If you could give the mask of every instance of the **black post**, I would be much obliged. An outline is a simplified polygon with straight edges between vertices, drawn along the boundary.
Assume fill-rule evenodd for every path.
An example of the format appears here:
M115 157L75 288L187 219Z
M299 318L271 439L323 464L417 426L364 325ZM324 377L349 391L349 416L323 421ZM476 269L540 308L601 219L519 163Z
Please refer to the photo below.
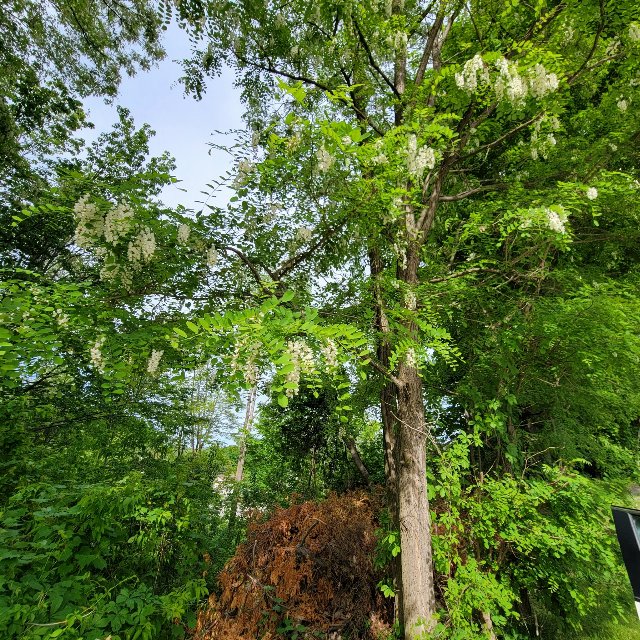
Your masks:
M640 510L612 506L612 511L617 535L622 554L623 560L627 571L634 595L637 612L640 618Z

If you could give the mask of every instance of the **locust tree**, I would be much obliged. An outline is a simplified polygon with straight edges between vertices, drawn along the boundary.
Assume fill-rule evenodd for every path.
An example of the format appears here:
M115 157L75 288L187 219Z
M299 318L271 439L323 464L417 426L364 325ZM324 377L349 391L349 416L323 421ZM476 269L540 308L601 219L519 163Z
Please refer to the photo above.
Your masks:
M435 361L454 365L459 354L444 327L463 303L460 280L489 291L502 289L541 295L545 277L575 243L587 239L607 213L598 208L599 199L613 194L633 212L636 194L633 139L637 121L640 32L638 9L633 2L509 2L405 1L221 2L180 4L180 19L203 44L185 66L185 88L198 94L204 89L204 77L223 61L237 69L254 134L252 144L237 166L238 205L234 212L236 252L262 290L283 292L283 283L300 286L308 303L318 303L326 323L349 322L365 332L371 320L371 353L355 353L353 363L366 366L379 383L389 498L401 535L401 560L398 567L400 617L408 639L434 628L436 608L429 505L425 488L425 463L431 430L424 402L426 373ZM306 352L299 346L289 361L305 364ZM292 331L307 332L310 325L301 320ZM268 308L253 322L260 324L273 309Z

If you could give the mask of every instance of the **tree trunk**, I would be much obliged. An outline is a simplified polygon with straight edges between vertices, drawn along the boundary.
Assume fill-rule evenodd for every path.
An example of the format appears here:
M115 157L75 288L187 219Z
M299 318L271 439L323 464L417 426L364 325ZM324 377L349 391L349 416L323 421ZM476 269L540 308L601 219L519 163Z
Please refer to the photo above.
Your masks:
M413 640L434 629L436 607L432 555L432 543L431 524L426 482L426 446L427 436L422 381L415 360L417 355L409 349L398 367L398 384L396 388L398 433L398 506L400 530L401 562L402 620L406 640ZM408 293L417 285L420 250L419 243L409 235L405 263L398 266L397 277L407 285ZM412 317L416 309L415 297L405 296L405 307L409 315L405 325L406 334L418 345L418 328Z
M349 436L344 436L343 440L358 470L368 486L370 486L371 482L369 472L364 464L357 448L355 440Z
M235 476L235 482L233 487L230 505L228 527L231 531L235 527L238 505L238 484L243 480L243 473L246 455L247 439L250 432L254 417L257 392L257 383L250 390L247 400L246 413L241 435L239 454Z
M435 626L434 614L436 609L432 557L431 522L426 487L426 430L422 392L422 381L416 368L403 362L399 370L399 377L402 385L398 392L399 452L398 481L398 499L400 527L401 564L402 616L406 640L414 640Z

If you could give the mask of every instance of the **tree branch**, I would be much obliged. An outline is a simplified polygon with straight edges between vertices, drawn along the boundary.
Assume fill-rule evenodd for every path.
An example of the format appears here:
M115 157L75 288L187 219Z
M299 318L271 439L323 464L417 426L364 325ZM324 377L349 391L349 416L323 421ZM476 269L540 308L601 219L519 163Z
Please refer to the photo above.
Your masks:
M375 60L358 22L354 20L355 27L360 41L367 54L370 64L373 68L391 89L398 99L401 97L394 84L391 80L378 65Z
M439 32L443 23L445 15L442 9L437 15L435 20L429 32L425 46L414 81L416 86L420 86L423 80L429 60Z
M495 184L493 185L488 185L482 186L462 192L457 194L447 195L443 195L439 197L439 202L454 202L462 200L474 194L486 191L499 190L506 189L508 185L502 184Z

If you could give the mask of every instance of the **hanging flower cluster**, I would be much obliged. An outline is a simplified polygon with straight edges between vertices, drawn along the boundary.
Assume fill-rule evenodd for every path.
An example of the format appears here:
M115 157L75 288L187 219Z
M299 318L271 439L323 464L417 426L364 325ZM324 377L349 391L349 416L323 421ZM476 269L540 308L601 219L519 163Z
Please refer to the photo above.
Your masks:
M487 85L489 82L489 72L480 54L476 54L474 57L466 61L461 72L455 74L455 80L458 87L469 93L474 93L477 89L479 84Z
M256 166L245 158L238 163L236 176L232 184L233 188L238 188L244 186L247 182L249 180L250 176Z
M115 244L123 237L128 234L131 229L133 222L133 212L130 206L126 204L119 204L114 207L106 214L104 224L104 236L106 241L110 244Z
M598 192L597 188L593 187L591 187L587 189L586 193L586 197L590 200L595 200L598 196Z
M102 354L102 347L106 340L106 337L100 337L94 343L90 350L90 355L91 363L99 373L104 373L104 360Z
M89 248L102 236L104 229L104 219L94 203L89 202L89 196L88 194L81 197L74 206L74 212L77 222L74 241L80 248Z
M258 371L256 363L259 354L260 346L258 342L249 342L248 336L241 336L235 344L230 364L233 372L241 371L247 385L252 386L256 384L258 377Z
M310 241L313 235L313 230L309 228L305 227L301 227L296 230L296 241L301 244L306 243Z
M326 172L330 169L334 162L334 158L323 146L316 152L316 156L318 160L318 168L322 173Z
M566 232L565 224L567 220L567 216L563 212L557 213L559 212L547 208L546 211L548 227L553 231L561 234L565 234Z
M207 249L206 256L206 261L207 265L211 268L215 267L217 263L219 255L215 247L212 246Z
M153 349L148 361L147 366L147 371L149 374L153 374L157 371L159 364L164 352L163 350L157 350Z
M548 72L542 63L537 63L523 75L519 72L517 64L501 57L494 64L497 74L493 84L493 89L499 101L507 101L516 106L521 106L527 97L541 98L558 89L559 85L559 80L556 74ZM480 55L476 55L465 63L461 72L455 73L455 80L458 87L468 93L474 93L482 86L488 87L491 83L491 76L489 68Z
M634 22L629 26L628 35L629 39L633 42L640 42L640 25Z
M191 229L189 225L183 223L178 226L177 236L178 244L183 245L187 244L190 235Z
M567 233L566 224L568 219L568 215L562 206L556 205L552 207L546 207L531 209L527 213L520 225L520 229L528 229L535 226L545 226L553 232L563 235Z
M414 134L408 135L407 146L407 169L410 174L419 178L424 172L426 168L430 170L435 167L436 161L435 151L431 148L424 146L419 149L417 147L417 138Z
M153 231L148 226L144 226L139 232L128 244L127 257L134 270L140 269L143 262L149 262L156 250L156 243Z
M531 156L536 161L541 155L545 160L557 142L553 133L542 133L541 130L545 124L553 130L551 131L557 131L560 127L560 122L556 116L535 121L531 137Z
M308 374L313 372L315 368L313 353L309 346L305 342L299 341L289 341L287 344L287 351L290 358L293 369L286 374L285 382L289 384L291 388L286 388L286 395L291 398L296 394L299 386L299 382L302 374Z
M321 352L326 364L328 368L333 369L337 367L339 363L338 358L338 349L335 341L329 339L321 346Z

